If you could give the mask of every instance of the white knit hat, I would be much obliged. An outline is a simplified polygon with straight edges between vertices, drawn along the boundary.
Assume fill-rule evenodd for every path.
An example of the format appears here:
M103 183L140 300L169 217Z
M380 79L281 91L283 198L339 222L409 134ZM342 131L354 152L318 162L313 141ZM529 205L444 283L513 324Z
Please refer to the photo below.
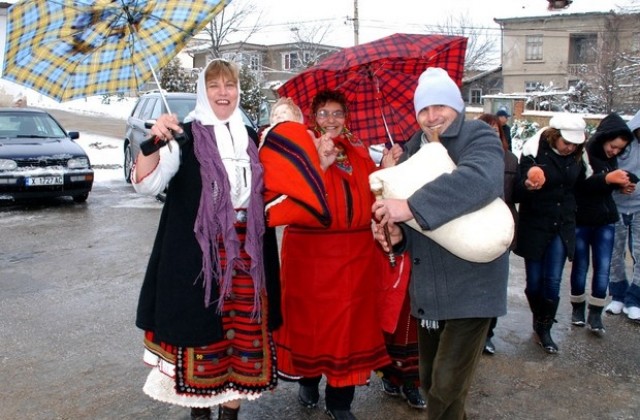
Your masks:
M428 106L435 105L446 105L461 113L464 108L464 102L459 88L444 69L435 67L431 67L424 71L419 78L418 85L414 94L414 104L416 115L417 116L421 110Z
M574 144L581 144L585 142L585 132L586 124L584 119L580 115L567 113L560 113L551 118L549 122L550 127L560 130L561 136L567 141Z

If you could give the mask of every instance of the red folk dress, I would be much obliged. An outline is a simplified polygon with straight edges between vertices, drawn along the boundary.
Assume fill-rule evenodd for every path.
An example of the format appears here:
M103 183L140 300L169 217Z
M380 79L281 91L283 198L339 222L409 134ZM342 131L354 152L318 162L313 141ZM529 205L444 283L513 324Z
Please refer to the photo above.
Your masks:
M324 172L324 184L331 223L327 228L317 227L318 223L292 224L285 228L281 254L282 309L283 325L274 334L280 376L292 379L325 375L329 384L335 387L367 384L372 371L390 363L379 319L379 308L376 304L381 264L385 263L384 255L373 239L371 228L371 208L374 198L369 188L368 175L376 169L363 142L342 136L333 140L344 153ZM287 206L276 205L268 209L268 220L280 220L279 212L288 211ZM269 188L268 175L270 168L265 166L265 185Z

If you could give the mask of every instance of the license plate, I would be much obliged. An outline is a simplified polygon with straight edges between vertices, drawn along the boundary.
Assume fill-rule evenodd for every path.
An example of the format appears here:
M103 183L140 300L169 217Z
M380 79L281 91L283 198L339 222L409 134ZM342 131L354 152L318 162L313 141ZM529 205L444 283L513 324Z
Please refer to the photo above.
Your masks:
M41 177L32 177L26 178L26 186L38 186L59 185L63 185L63 176L43 176Z

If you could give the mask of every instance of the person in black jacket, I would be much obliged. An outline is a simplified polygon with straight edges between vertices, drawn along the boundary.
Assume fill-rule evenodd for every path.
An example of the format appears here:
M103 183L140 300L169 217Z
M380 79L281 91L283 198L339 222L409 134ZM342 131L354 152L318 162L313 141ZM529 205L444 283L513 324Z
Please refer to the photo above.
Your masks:
M518 181L518 159L510 150L510 146L500 125L500 120L496 115L485 113L480 115L477 119L485 122L493 128L500 139L504 152L504 200L510 210L516 224L518 219L516 205L513 198L515 185ZM497 318L493 317L487 335L483 352L485 354L491 355L495 354L496 349L492 339L494 335L494 330L497 324ZM516 239L515 234L513 240L509 248L511 250L515 249Z
M138 192L156 194L168 185L167 196L138 302L136 326L145 331L145 361L152 369L142 390L156 400L191 408L191 420L211 419L211 408L218 406L218 420L237 420L240 400L257 398L262 392L273 389L277 382L274 346L269 328L276 328L281 318L271 310L277 308L279 266L275 231L265 226L263 192L263 170L258 158L257 134L244 125L239 107L239 67L231 62L215 58L201 73L198 80L196 108L186 117L184 126L179 126L175 115L161 115L151 130L157 142L171 142L172 147L163 147L147 156L139 155L134 166L132 182ZM186 139L179 144L172 139L175 132L183 132Z
M606 300L614 238L614 225L619 216L612 194L615 189L623 189L631 183L626 171L618 168L616 156L622 152L632 140L633 135L624 120L617 114L611 113L601 121L592 137L586 142L587 170L593 172L576 190L577 214L576 240L575 255L571 272L571 281L572 325L584 326L586 300L585 286L590 252L593 260L593 273L588 308L587 326L594 334L601 336L605 331L601 317Z
M518 241L514 252L525 259L526 281L525 293L533 315L533 326L540 344L548 354L557 353L558 348L550 333L559 303L559 293L563 269L567 256L571 261L574 255L576 226L575 215L576 205L574 187L585 179L586 168L582 160L582 152L585 139L585 120L579 115L564 113L551 118L549 127L542 128L524 144L519 166L520 180L516 186L516 202L520 202L517 232Z
M511 116L508 111L505 107L501 107L496 113L499 122L499 126L507 143L509 151L512 151L512 143L511 128L508 124L508 121Z

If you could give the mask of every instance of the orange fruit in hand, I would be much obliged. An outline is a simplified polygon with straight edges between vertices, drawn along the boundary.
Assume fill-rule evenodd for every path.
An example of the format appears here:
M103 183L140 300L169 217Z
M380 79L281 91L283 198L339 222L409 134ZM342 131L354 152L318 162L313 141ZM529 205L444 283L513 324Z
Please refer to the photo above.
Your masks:
M536 184L540 184L544 183L545 179L544 173L542 169L538 166L534 166L529 169L529 170L527 174L527 178L533 183Z

